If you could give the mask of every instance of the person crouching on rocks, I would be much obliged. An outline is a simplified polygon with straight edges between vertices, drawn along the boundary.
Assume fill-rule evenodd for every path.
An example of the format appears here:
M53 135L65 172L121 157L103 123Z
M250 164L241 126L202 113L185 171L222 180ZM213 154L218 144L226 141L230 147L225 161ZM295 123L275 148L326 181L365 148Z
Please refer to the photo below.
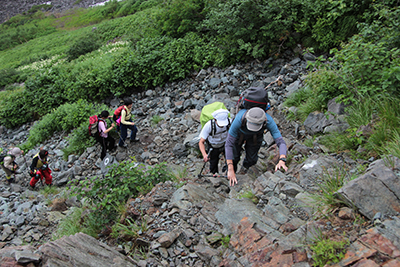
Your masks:
M33 157L31 167L30 165L32 179L31 180L29 184L33 190L35 186L38 181L43 179L44 178L45 178L45 182L48 186L52 184L52 178L51 171L49 168L47 160L48 155L48 151L44 150L40 150L40 152Z
M2 168L6 175L6 181L9 185L10 184L14 182L14 177L11 175L15 175L16 171L17 170L19 166L18 165L15 161L16 157L23 155L23 151L19 148L18 147L14 147L9 151L0 163L1 167Z

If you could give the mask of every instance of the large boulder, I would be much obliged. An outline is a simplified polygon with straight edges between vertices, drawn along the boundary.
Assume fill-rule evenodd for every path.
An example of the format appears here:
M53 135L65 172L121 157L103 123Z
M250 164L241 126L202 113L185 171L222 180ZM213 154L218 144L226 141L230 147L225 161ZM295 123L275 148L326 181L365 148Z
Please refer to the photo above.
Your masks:
M345 185L337 192L342 199L350 206L356 207L363 215L370 219L372 219L376 213L380 212L387 215L394 215L400 213L400 181L399 177L400 163L400 159L393 157L389 159L381 159L372 163L365 174L351 181Z

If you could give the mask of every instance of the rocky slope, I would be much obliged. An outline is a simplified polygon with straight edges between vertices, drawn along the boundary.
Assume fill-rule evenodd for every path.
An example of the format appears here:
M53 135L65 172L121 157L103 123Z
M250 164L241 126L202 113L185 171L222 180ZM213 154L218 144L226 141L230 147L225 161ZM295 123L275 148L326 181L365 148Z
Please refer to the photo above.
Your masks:
M30 0L2 0L0 3L0 24L6 21L17 14L21 14L29 10L34 6L46 4L54 6L47 12L60 12L71 9L76 8L87 8L97 4L107 2L104 0L83 0L79 1L75 0L54 0L50 1Z
M313 60L313 55L300 56L288 51L282 59L234 65L226 69L209 68L193 74L190 78L147 91L139 95L133 95L135 120L139 130L140 143L128 144L128 149L119 149L106 158L112 164L132 156L145 165L166 161L172 170L183 173L180 178L183 184L168 182L159 184L147 195L128 201L126 217L147 226L140 231L138 238L126 237L115 239L110 237L110 229L105 228L97 240L81 234L48 242L58 223L72 206L81 206L73 197L64 201L62 195L53 196L50 202L37 191L27 190L27 164L40 147L26 153L25 158L18 159L22 173L17 175L17 183L10 186L1 183L0 207L1 225L0 255L6 264L29 263L33 266L112 266L184 266L311 266L313 262L309 245L320 236L335 240L348 240L345 258L336 266L398 266L400 262L399 179L400 161L396 159L373 161L354 160L345 154L326 154L323 147L315 140L312 148L302 143L311 134L346 128L341 118L342 106L331 101L328 114L311 114L304 124L287 121L283 115L287 110L282 104L285 98L302 86L308 60ZM199 119L201 108L211 101L220 100L233 111L239 92L250 86L268 86L272 107L271 114L276 121L288 145L291 160L288 173L273 172L277 152L270 135L265 135L265 143L260 151L258 164L246 175L238 176L239 184L231 188L224 177L210 177L199 172L203 164L195 149L200 128ZM67 161L62 160L62 150L67 144L65 133L59 133L40 145L49 150L55 185L62 188L69 181L75 181L106 174L105 162L99 159L99 146L90 147L81 155L71 155ZM347 182L339 193L346 205L330 212L330 216L315 217L318 204L310 201L309 193L318 192L327 174ZM0 126L1 147L5 148L22 143L27 137L30 124L11 131ZM120 103L119 98L105 101L114 108ZM154 114L164 119L155 126L152 122ZM250 191L255 197L254 202L244 197ZM103 255L101 265L96 255ZM136 252L129 255L133 247ZM365 173L358 171L367 168ZM22 246L26 242L31 246Z

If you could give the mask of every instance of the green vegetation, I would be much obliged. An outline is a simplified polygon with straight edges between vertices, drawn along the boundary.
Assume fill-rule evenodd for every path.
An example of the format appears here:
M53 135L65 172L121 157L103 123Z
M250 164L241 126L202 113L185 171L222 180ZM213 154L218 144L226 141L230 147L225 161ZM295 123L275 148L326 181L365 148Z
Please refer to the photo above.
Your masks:
M323 235L321 230L317 230L317 236L310 242L309 246L313 253L312 257L314 261L313 266L323 267L333 263L337 263L344 258L345 252L345 247L349 244L348 240L344 238L339 241L330 239L329 237Z
M109 213L116 211L115 207L126 202L131 197L135 197L140 194L144 194L148 192L158 183L167 181L172 179L172 176L167 168L165 163L155 165L152 167L147 169L143 164L139 164L133 160L122 162L118 165L111 166L108 172L102 180L96 177L81 181L79 185L72 188L72 192L76 194L79 199L85 198L94 210L103 210Z
M326 170L324 172L317 182L318 190L314 193L310 195L314 205L317 209L318 215L328 216L332 210L344 204L342 200L338 197L336 193L344 184L347 178L348 180L348 175L344 168L336 167L335 169L330 171Z
M398 154L398 139L400 128L400 122L399 118L400 110L398 103L400 96L399 84L400 76L400 59L399 38L400 34L397 26L399 22L399 11L397 7L393 8L379 4L371 6L365 14L366 21L359 24L359 34L352 36L347 43L343 43L340 49L334 48L330 51L333 56L328 59L320 57L318 61L310 66L317 69L307 77L305 82L306 86L290 96L284 104L289 107L296 106L297 110L296 114L291 114L291 118L295 118L304 121L312 111L326 111L328 101L335 97L340 101L349 105L346 110L347 114L345 118L350 127L343 133L332 133L323 137L322 143L332 151L348 151L358 157L367 158L371 156L380 157L389 153ZM385 14L385 18L377 19L381 14Z
M240 196L240 198L246 198L250 200L255 204L257 204L259 200L258 199L255 195L251 190L250 190L243 192Z
M140 223L133 221L126 217L126 211L125 204L129 198L148 193L157 183L173 180L173 176L167 168L165 163L146 168L143 164L138 164L133 160L112 165L104 178L95 177L82 181L76 185L71 185L71 194L76 195L79 200L84 200L86 205L82 208L76 209L63 219L53 239L61 238L62 236L74 234L78 232L83 232L96 237L104 227L110 227L114 235L120 235L127 239L133 238L138 236L138 231L147 231L147 222L143 218Z
M163 119L162 117L158 115L154 115L151 119L151 121L153 125L157 125L159 122L163 120Z

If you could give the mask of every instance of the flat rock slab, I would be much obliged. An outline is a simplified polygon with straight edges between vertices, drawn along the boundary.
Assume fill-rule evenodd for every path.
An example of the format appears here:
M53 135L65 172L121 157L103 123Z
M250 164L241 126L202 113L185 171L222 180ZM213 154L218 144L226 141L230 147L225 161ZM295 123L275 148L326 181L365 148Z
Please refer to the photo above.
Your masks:
M76 233L78 234L64 237L55 241L47 243L40 247L39 251L42 253L42 257L43 267L71 267L75 266L88 267L118 267L122 266L127 267L132 267L136 266L131 260L114 249L90 236L82 233Z

